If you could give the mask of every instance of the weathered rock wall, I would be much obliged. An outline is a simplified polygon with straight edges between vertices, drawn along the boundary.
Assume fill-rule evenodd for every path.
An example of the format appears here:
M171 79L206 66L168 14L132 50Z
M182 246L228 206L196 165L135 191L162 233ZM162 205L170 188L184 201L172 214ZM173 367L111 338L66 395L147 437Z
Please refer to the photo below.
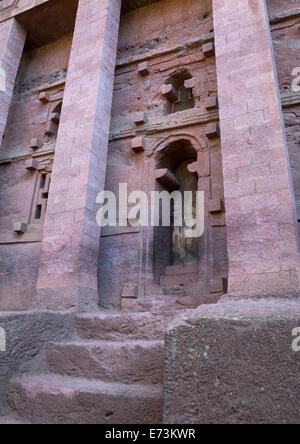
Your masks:
M41 178L41 174L50 174L54 153L56 135L48 133L51 120L51 114L62 100L67 69L72 40L71 34L54 43L32 50L25 50L21 61L0 153L0 281L0 310L26 310L30 305L35 288L38 271L40 250L40 243L42 239L43 217L35 220L35 213L36 201ZM27 223L26 233L18 233L14 232L15 223ZM34 139L38 139L44 144L38 149L30 148ZM27 170L28 164L34 161L39 163L39 169ZM38 99L43 92L49 94L49 101L43 102ZM46 198L42 203L46 207Z

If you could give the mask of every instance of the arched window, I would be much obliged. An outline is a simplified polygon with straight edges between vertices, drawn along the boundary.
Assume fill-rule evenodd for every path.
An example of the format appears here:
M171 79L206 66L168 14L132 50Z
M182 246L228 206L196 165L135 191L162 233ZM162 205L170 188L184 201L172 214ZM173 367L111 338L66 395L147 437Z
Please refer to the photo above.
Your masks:
M157 191L166 191L171 192L177 190L181 192L182 198L182 204L184 207L184 192L189 191L193 192L195 211L196 213L196 192L198 188L198 181L197 174L188 172L188 165L197 160L197 152L189 140L179 140L169 144L165 149L158 153L156 160L156 171ZM156 283L160 283L161 276L163 275L167 266L179 265L184 267L190 265L197 264L199 259L199 247L197 238L185 238L184 233L184 220L182 220L182 227L178 227L171 223L170 227L159 226L154 229L154 279Z

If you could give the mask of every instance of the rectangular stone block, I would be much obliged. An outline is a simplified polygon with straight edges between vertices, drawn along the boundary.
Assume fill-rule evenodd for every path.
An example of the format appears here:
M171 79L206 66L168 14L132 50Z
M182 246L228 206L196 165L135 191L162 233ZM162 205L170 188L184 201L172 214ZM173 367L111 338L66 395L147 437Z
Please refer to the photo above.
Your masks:
M256 302L251 301L229 302L213 305L202 306L195 310L179 315L169 325L166 336L166 358L164 390L164 424L299 424L300 418L299 399L300 395L299 376L299 328L300 306L299 301L271 300Z
M145 142L143 137L137 137L132 140L132 150L137 153L145 151Z
M209 213L213 214L217 213L221 213L223 210L223 203L221 199L214 199L209 201Z
M161 91L162 95L171 103L177 102L179 98L179 94L172 84L164 84L163 86L162 84Z
M145 112L138 112L134 114L133 119L134 123L137 125L142 125L148 122L147 116Z
M56 123L57 124L59 124L60 116L60 114L58 113L51 113L50 116L50 120Z
M207 138L212 139L219 138L220 136L220 128L218 124L216 123L212 123L207 125L205 132Z
M25 233L27 229L27 225L26 223L16 222L13 229L16 233L21 234Z
M211 96L207 98L205 102L205 108L210 111L210 110L214 110L218 109L219 105L218 104L218 100L217 96Z
M224 278L215 278L210 280L209 289L210 293L224 293L224 292L226 289L226 279Z
M125 284L122 294L122 298L127 299L137 299L138 297L138 286L135 284L131 283L126 285Z
M196 78L192 77L194 78L192 78L185 80L184 84L185 88L190 89L191 89L195 88L196 84Z
M39 169L39 162L35 159L31 159L27 161L26 162L26 169L30 171L35 171Z
M51 119L47 124L46 127L45 134L50 137L53 136L57 135L58 129L58 124L54 121L56 120Z
M50 102L50 93L48 92L42 92L40 93L38 98L41 103L46 104Z
M39 139L37 138L35 138L31 140L30 147L32 150L36 150L42 147L43 146L43 142Z
M215 48L213 43L212 42L208 42L210 43L207 43L202 46L202 50L205 57L211 57L215 55Z
M138 65L138 73L142 76L146 76L150 74L150 66L148 62L143 62Z

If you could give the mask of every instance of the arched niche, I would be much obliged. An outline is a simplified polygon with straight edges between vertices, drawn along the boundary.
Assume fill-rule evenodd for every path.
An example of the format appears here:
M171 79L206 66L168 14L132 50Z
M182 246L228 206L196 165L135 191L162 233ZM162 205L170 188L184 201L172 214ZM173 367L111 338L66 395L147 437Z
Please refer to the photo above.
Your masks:
M156 191L160 192L165 191L171 192L177 190L181 192L184 201L184 191L193 191L193 205L196 209L196 192L198 188L198 179L197 174L189 172L188 166L197 160L197 152L200 146L190 138L180 137L175 138L171 138L157 148L155 158L155 163ZM199 255L199 244L197 238L184 238L184 222L182 227L175 227L172 223L170 227L159 226L154 228L153 251L153 262L154 282L159 285L163 274L164 275L166 267L176 265L185 266L198 263Z

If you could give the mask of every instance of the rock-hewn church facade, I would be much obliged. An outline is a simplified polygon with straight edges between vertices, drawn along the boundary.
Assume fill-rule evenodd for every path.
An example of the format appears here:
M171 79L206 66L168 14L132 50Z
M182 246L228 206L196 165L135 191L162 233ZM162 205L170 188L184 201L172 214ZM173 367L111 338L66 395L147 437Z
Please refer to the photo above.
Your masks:
M291 347L295 330L300 326L299 236L300 206L300 0L0 0L0 324L6 344L0 352L0 411L3 422L54 423L211 423L300 422L299 354ZM184 238L184 229L174 226L141 226L128 218L128 224L100 227L96 219L99 206L98 193L105 190L120 198L120 184L126 184L127 192L204 192L204 234L198 238Z

